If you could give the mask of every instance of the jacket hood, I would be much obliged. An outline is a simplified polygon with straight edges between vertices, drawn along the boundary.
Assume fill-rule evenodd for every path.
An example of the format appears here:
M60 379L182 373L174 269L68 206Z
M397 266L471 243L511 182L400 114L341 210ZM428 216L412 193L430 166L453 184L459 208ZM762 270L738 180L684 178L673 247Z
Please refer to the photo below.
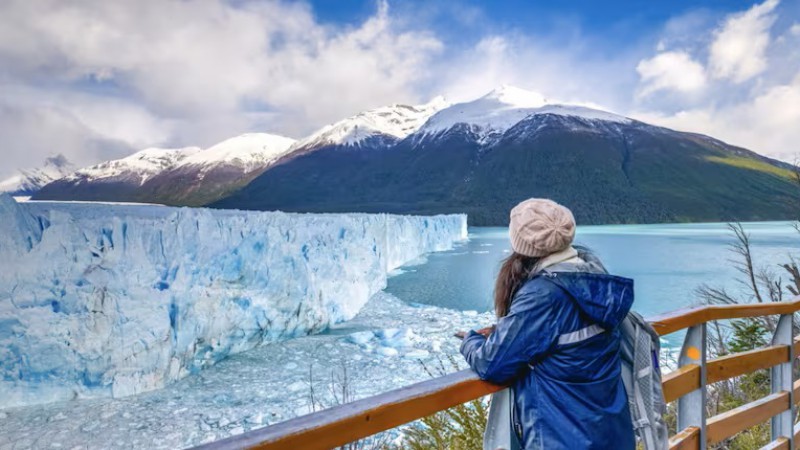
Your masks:
M623 321L630 309L634 300L633 279L609 275L599 259L591 253L579 248L577 263L566 262L555 264L543 270L545 276L570 294L584 313L592 320L606 329L614 329Z
M570 294L584 313L593 321L608 330L618 327L625 318L631 307L634 299L633 280L608 274L581 272L563 272L549 271L545 276Z

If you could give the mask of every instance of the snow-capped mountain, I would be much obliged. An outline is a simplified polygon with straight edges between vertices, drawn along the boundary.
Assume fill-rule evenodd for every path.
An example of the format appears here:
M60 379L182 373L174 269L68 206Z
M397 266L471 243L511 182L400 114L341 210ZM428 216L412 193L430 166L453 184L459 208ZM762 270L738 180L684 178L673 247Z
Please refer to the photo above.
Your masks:
M323 128L299 142L286 137L264 133L249 133L226 140L204 150L194 147L182 149L147 149L123 159L106 162L77 171L65 179L46 187L33 199L40 200L80 200L161 203L172 205L199 206L215 201L240 188L269 168L286 157L326 148L388 148L420 128L432 114L450 105L440 96L426 104L415 106L397 104L366 111Z
M226 140L209 148L189 147L176 149L148 148L122 159L106 162L78 170L66 177L44 187L34 198L38 200L77 200L139 202L177 204L197 204L196 196L200 195L202 201L212 201L216 192L227 192L228 187L238 187L265 169L288 151L294 140L286 137L263 133L249 133Z
M149 179L160 172L172 168L191 155L201 151L199 147L173 148L148 148L121 159L108 161L80 169L62 178L47 184L31 197L35 200L74 200L131 202L140 201L136 194L138 189Z
M64 178L63 182L72 182L80 184L95 182L127 182L140 185L152 176L160 172L174 167L190 156L201 151L199 147L172 148L148 148L121 159L108 161L77 170Z
M509 211L518 201L531 197L550 197L572 208L580 224L692 221L777 220L797 217L792 205L797 192L787 165L704 136L658 127L595 108L555 103L538 94L505 85L475 100L442 108L416 131L375 151L375 146L349 148L345 151L317 151L297 154L270 169L244 187L212 206L223 208L317 212L375 212L425 214L466 212L472 225L507 225Z
M300 140L293 146L292 151L313 149L329 146L359 146L370 140L376 138L392 142L400 140L419 129L430 117L438 111L449 106L448 102L440 95L426 104L416 106L396 104L365 111L343 120L326 126L306 138Z
M55 180L62 178L75 170L74 165L64 156L60 154L46 159L45 164L41 167L33 169L27 169L19 170L18 173L4 180L0 181L0 192L6 192L12 195L25 196L29 196L39 191L42 187Z
M205 150L192 154L175 166L178 167L198 166L202 171L206 172L221 165L239 166L245 172L264 168L270 163L284 155L296 140L287 137L265 133L248 133L231 138L217 144Z
M440 135L457 126L464 126L481 140L500 135L521 121L533 115L542 114L550 114L623 123L629 123L630 119L604 111L576 105L553 104L541 94L511 86L504 85L475 100L450 106L441 110L432 116L419 130L416 134L420 136Z
M264 133L249 133L225 140L205 150L193 154L171 168L160 172L144 183L137 193L141 201L177 205L199 206L216 200L247 183L289 152L294 140L286 137Z

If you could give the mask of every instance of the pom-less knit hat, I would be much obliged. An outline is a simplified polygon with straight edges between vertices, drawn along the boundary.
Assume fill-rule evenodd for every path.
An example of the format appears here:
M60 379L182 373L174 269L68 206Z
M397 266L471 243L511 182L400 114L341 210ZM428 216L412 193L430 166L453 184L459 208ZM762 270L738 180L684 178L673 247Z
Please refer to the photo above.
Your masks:
M575 233L576 225L573 215L569 209L551 200L533 198L521 202L511 210L509 229L512 247L515 252L529 257L541 257L567 249L572 243Z

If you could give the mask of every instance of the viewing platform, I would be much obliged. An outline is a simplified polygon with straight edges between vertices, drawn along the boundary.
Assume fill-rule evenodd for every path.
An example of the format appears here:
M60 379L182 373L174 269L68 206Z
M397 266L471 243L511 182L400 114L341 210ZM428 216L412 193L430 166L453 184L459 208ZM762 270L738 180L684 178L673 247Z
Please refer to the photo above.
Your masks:
M663 376L663 391L667 403L677 401L678 432L670 438L670 449L704 449L771 418L771 442L765 449L794 449L800 434L800 426L794 426L795 410L800 384L793 379L792 363L800 350L800 339L794 336L794 314L800 310L800 297L790 302L698 307L671 312L648 319L659 334L663 336L683 330L687 331L678 359L678 368ZM201 446L195 449L214 450L248 448L270 450L300 449L313 450L331 449L413 421L457 405L488 395L506 387L481 381L471 369L458 372L310 414ZM778 316L776 330L769 345L755 350L727 355L714 359L707 359L707 325L713 321L756 317ZM771 392L768 396L711 417L706 417L707 386L761 369L771 369Z

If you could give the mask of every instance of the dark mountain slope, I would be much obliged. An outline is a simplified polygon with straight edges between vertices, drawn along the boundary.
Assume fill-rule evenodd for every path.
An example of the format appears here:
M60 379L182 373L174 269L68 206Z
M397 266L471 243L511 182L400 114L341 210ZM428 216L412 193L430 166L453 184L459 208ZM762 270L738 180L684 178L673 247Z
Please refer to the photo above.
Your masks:
M225 196L246 185L257 176L263 172L265 168L261 168L250 172L245 172L242 168L232 165L220 165L205 171L193 166L183 166L155 175L136 190L134 196L137 201L176 206L201 206Z
M571 207L582 224L694 221L769 220L797 218L793 203L800 189L792 181L789 166L703 136L673 131L634 121L624 123L550 114L538 114L525 119L485 144L463 124L438 134L413 134L390 149L327 147L302 155L287 157L240 190L211 206L226 208L319 212L383 212L424 214L466 212L474 225L506 225L510 207L527 197L548 197Z

